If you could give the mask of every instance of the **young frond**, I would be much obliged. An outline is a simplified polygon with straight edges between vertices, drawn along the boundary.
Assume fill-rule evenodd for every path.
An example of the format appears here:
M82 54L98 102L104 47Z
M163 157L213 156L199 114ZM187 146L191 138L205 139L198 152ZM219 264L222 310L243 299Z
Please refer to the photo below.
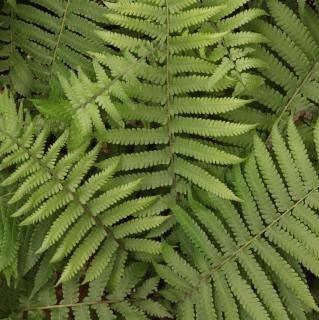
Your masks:
M79 70L78 74L72 73L69 81L63 77L59 76L60 83L68 100L59 101L57 100L49 101L46 99L33 99L32 101L39 111L47 118L53 118L68 124L72 130L72 135L82 136L83 141L89 136L95 134L101 136L106 135L105 117L115 123L119 127L123 127L124 125L121 115L115 104L119 100L126 103L130 103L130 101L118 83L114 83L112 78L109 77L101 65L97 61L93 61L93 66L95 71L97 82L91 81L83 71ZM81 139L78 139L76 147L81 144Z
M9 203L17 203L17 208L12 216L21 219L21 226L38 224L50 219L51 224L37 250L39 254L54 246L53 256L51 251L51 261L57 261L65 257L70 257L59 281L62 282L70 279L84 267L92 259L87 277L89 281L97 278L107 266L111 258L120 250L138 250L138 235L158 226L167 217L144 217L128 220L129 217L146 208L154 201L154 197L138 197L134 206L125 215L120 209L123 201L130 197L141 183L138 179L112 187L107 185L119 162L114 162L104 170L92 171L100 150L99 144L89 151L86 146L65 154L65 149L68 133L64 133L53 142L48 143L48 130L37 128L32 121L28 123L23 122L23 116L16 112L16 105L6 92L1 97L2 112L0 114L1 130L1 168L16 168L14 172L0 182L3 186L19 182L19 186L14 192ZM136 237L131 244L128 238L125 243L121 240L128 235ZM154 241L152 253L157 254L156 243ZM29 167L28 171L19 169ZM3 245L9 240L3 239ZM20 130L26 125L25 131Z
M218 67L212 74L208 85L212 86L218 80L228 76L236 79L234 91L235 95L246 93L258 86L258 84L251 75L250 71L260 67L266 66L261 59L258 59L253 56L254 46L256 44L265 42L266 39L260 34L241 30L242 27L266 14L264 10L257 8L245 9L243 6L249 1L211 1L207 0L202 3L206 5L213 3L216 5L220 4L223 5L219 13L208 21L206 25L204 24L202 28L205 30L211 29L220 32L225 33L223 40L214 48L202 52L202 56L216 64L218 63ZM239 7L241 10L238 12Z

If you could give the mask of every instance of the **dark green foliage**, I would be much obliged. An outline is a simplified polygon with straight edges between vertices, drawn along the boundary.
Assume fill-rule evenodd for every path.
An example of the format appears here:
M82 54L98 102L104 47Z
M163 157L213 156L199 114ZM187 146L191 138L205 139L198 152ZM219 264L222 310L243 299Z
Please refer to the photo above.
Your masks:
M97 28L106 21L103 15L105 9L94 1L80 0L49 0L31 0L20 4L13 5L14 1L9 1L3 10L2 15L3 25L1 31L3 35L0 40L5 42L2 53L7 59L0 71L5 73L6 84L11 84L13 89L22 94L28 96L32 91L41 95L47 95L51 90L51 94L59 94L60 86L56 75L61 74L67 75L69 68L74 70L79 67L91 74L89 51L98 52L103 51L103 44L95 33Z
M181 320L298 320L318 319L319 239L319 123L318 119L319 57L318 1L239 0L4 0L0 7L0 319L13 320L116 320L176 319Z
M185 233L196 249L191 251L188 243L181 244L188 247L187 255L190 265L166 244L163 249L163 256L170 269L161 265L156 267L160 275L173 289L180 298L180 312L194 308L200 312L204 312L203 319L220 319L223 313L226 319L246 319L239 315L242 308L251 319L290 319L300 319L300 313L305 320L307 309L318 309L315 302L305 283L301 268L296 262L317 276L319 275L318 262L319 218L316 213L318 209L319 189L318 173L309 159L306 149L296 128L290 119L288 126L287 145L275 126L272 133L273 139L274 161L259 137L255 138L254 151L245 164L234 169L232 175L235 188L243 201L238 208L228 201L219 199L200 190L196 192L196 200L190 193L187 203L192 213L191 218L182 207L173 207L176 218ZM291 308L291 301L287 301L287 294L294 301L298 301L297 311ZM318 126L317 124L314 139L318 148ZM171 275L172 270L176 276Z
M265 80L265 84L251 93L258 103L258 108L264 113L257 118L249 120L248 123L258 121L258 119L264 119L260 123L262 129L269 132L275 122L279 122L279 127L284 128L290 115L295 115L297 120L304 117L309 121L315 120L317 116L319 69L319 48L318 15L311 8L306 5L301 16L282 2L275 0L265 2L271 17L270 22L260 21L253 23L254 30L264 35L268 40L266 45L258 47L255 53L255 57L265 62L265 66L260 69L261 73ZM239 120L244 120L244 116L237 113L232 118ZM255 112L257 111L247 109L246 112Z

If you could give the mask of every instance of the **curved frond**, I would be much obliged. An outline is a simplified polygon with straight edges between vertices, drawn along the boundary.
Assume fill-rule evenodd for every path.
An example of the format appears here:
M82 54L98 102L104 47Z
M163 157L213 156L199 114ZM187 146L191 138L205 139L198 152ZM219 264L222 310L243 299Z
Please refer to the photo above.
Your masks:
M142 180L134 179L133 181L112 187L108 182L115 172L118 162L114 162L106 168L97 172L92 172L100 150L99 144L89 151L84 145L79 149L70 153L61 154L66 144L68 132L66 132L50 144L47 140L47 130L43 128L37 136L36 127L32 122L24 124L28 127L25 132L16 130L17 127L23 128L23 119L16 111L16 106L6 92L1 98L2 111L0 115L1 129L1 168L17 168L17 170L2 181L2 185L9 185L19 180L20 184L11 197L10 203L16 202L17 208L13 216L22 220L20 225L33 225L50 219L51 223L50 227L42 237L37 253L41 253L54 247L53 254L49 259L56 261L69 256L67 264L62 273L59 282L63 282L72 278L94 257L88 271L87 280L93 280L98 277L109 264L112 257L117 255L119 250L130 251L139 250L138 235L158 226L167 217L142 217L129 220L127 219L146 208L154 201L153 197L140 198L132 201L128 212L121 212L125 207L123 201L133 195ZM153 250L148 250L152 254L158 254L158 244L153 240ZM18 169L30 166L30 162L36 170L23 171ZM137 239L124 242L122 241L129 235ZM2 242L4 246L9 241L6 236ZM23 198L27 199L22 203L18 201ZM10 226L2 226L6 230Z
M286 140L281 135L276 126L273 130L273 152L270 153L260 139L256 137L253 153L246 163L235 168L232 176L238 195L244 201L236 207L227 200L220 199L197 188L194 196L190 193L188 199L182 206L173 206L172 210L183 231L180 237L182 248L188 248L179 254L169 245L162 246L163 257L167 266L161 265L156 266L157 272L169 287L174 288L178 297L177 305L188 304L189 311L186 315L181 308L180 319L195 319L195 314L200 315L205 311L213 319L272 319L286 319L295 318L295 312L287 298L287 294L301 306L301 310L317 310L318 308L303 277L299 264L318 276L319 272L317 251L319 240L319 233L312 226L313 210L317 210L318 204L314 199L318 197L318 175L307 155L306 148L294 124L290 121ZM309 184L308 176L305 167L311 168L315 183ZM201 291L206 290L203 298ZM302 156L304 161L299 161Z

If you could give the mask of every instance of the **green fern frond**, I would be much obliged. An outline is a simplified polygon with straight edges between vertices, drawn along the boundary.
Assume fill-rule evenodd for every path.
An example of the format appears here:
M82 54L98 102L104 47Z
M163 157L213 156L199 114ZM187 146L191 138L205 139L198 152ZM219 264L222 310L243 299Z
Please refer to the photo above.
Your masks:
M7 205L8 200L12 194L12 189L10 188L1 187L0 204L0 212L1 210L0 223L0 275L4 275L5 278L8 284L12 281L10 280L17 278L18 274L18 257L20 242L20 238L22 238L22 234L17 221L11 218L11 216L15 209L15 207L11 207ZM4 180L5 176L1 175L1 179Z
M319 34L318 23L319 1L293 0L105 0L0 0L0 319L149 320L161 319L192 320L315 320L319 312L316 288L319 276L319 178L317 161L319 156L319 124L316 108L319 102Z
M5 4L1 11L0 18L1 16L0 33L1 34L0 41L0 84L3 86L10 86L13 92L16 92L27 97L30 94L33 75L26 61L20 53L16 50L17 40L13 38L14 31L13 22L16 16L14 9L9 4Z
M227 76L231 76L237 80L235 87L235 94L243 93L248 91L256 86L256 82L249 78L249 71L255 69L261 65L264 66L263 62L253 57L253 45L265 42L266 39L260 34L248 31L241 30L242 27L266 14L264 10L257 8L244 9L243 6L249 1L204 1L203 5L215 5L222 4L224 7L221 12L211 19L203 28L205 31L211 29L217 32L223 32L227 34L214 50L201 53L208 59L220 64L211 77L210 83L212 84L220 78ZM237 51L241 51L241 56L237 55ZM220 50L220 55L215 55ZM244 67L242 64L246 62ZM241 8L239 12L237 10Z
M86 153L86 146L67 154L61 152L67 142L67 131L48 146L48 131L44 129L37 135L34 122L26 123L26 132L16 130L17 127L23 128L23 118L15 111L16 107L13 101L6 92L1 97L2 110L1 114L1 168L18 168L15 172L3 181L2 185L11 184L19 180L20 185L11 198L10 203L17 202L24 197L28 199L14 212L13 217L23 217L20 225L26 225L35 224L50 219L51 225L37 251L41 253L55 245L55 251L51 260L56 261L72 253L59 281L63 282L71 278L84 267L91 257L95 256L89 270L88 276L90 280L96 278L107 266L107 260L101 261L100 255L107 256L111 259L112 254L116 254L118 248L125 249L121 239L129 235L134 236L158 226L167 217L142 217L127 221L128 217L147 207L154 200L150 197L137 199L132 202L130 211L123 215L121 202L132 195L141 181L137 180L112 187L108 187L108 180L112 177L117 165L117 161L105 169L88 176L95 164L100 148L99 144ZM137 239L132 241L132 250L137 249ZM152 253L159 252L154 242ZM33 168L27 172L19 169L27 167ZM125 222L120 221L125 218Z
M261 73L266 80L262 89L251 93L260 104L264 112L272 115L274 119L268 126L267 131L270 131L274 122L279 122L280 129L286 126L289 115L297 115L301 113L305 110L312 110L315 108L317 101L316 89L318 80L318 68L319 40L313 27L314 17L318 18L316 12L311 9L306 5L304 12L307 12L309 19L304 15L299 15L281 1L275 0L267 2L269 13L273 19L272 23L260 21L253 24L254 29L264 35L268 40L266 45L261 47L256 50L255 56L259 59L263 60L268 66L268 68L259 68ZM271 140L269 135L268 142ZM278 88L274 87L274 83Z
M111 289L109 283L111 273L107 270L97 279L89 284L84 295L83 292L84 287L81 285L79 276L61 285L61 290L54 290L52 286L52 280L42 286L40 291L31 296L26 296L24 301L18 302L17 309L27 314L29 319L34 319L37 317L43 318L49 311L53 318L66 319L70 314L75 320L111 319L116 319L120 317L127 320L136 319L153 319L172 318L172 315L163 302L154 296L154 291L157 290L159 279L155 277L145 278L146 273L148 270L147 265L143 263L132 263L125 268L119 279L118 285L116 289ZM24 288L26 294L29 292Z
M213 319L271 319L289 319L296 316L294 309L286 298L287 294L305 310L317 310L317 306L312 296L296 261L305 268L318 275L318 258L317 249L319 241L319 235L310 222L315 217L313 213L318 207L318 203L311 200L318 196L318 173L307 154L305 146L291 118L286 140L281 136L276 126L273 130L273 152L270 153L260 139L256 137L254 144L254 152L243 166L243 171L238 165L233 171L233 181L238 195L243 201L237 208L228 201L218 198L199 189L195 192L196 198L191 194L183 206L172 206L177 221L194 247L179 254L169 245L162 245L163 258L167 265L156 265L156 269L161 278L179 293L178 312L180 319L193 319L205 311ZM310 184L309 175L305 169L309 167L314 177ZM184 206L188 205L190 209L185 210ZM206 293L200 296L205 287ZM182 246L185 239L181 236ZM190 243L183 245L189 248ZM195 258L195 254L203 257ZM185 312L186 304L189 311Z
M74 1L70 0L49 2L44 0L32 1L25 4L17 4L13 13L13 18L7 18L7 25L11 30L11 38L15 47L23 51L23 56L18 57L16 52L11 53L9 57L12 70L9 75L12 81L12 89L27 95L32 91L43 95L50 92L56 94L60 92L59 82L56 77L58 73L68 75L68 69L74 70L80 66L83 71L92 76L90 65L90 58L87 51L94 51L99 52L103 51L103 45L99 37L95 34L94 30L101 29L99 25L106 22L103 14L104 8L93 1ZM17 72L24 77L17 83ZM23 88L23 83L29 83L29 88ZM12 62L19 62L14 66ZM29 58L21 58L26 56Z
M127 1L105 3L109 10L107 16L114 24L119 26L120 30L97 32L108 45L125 51L122 55L95 55L96 59L108 69L118 84L131 100L115 104L126 124L124 128L110 128L102 135L98 135L98 139L116 148L123 146L132 146L133 152L105 160L98 167L103 167L117 158L121 159L117 171L119 177L113 180L114 184L142 177L141 190L157 189L166 186L163 196L171 191L175 193L179 181L185 179L192 184L198 185L222 197L238 199L224 184L201 167L204 163L225 165L241 162L240 158L213 146L206 146L206 139L237 136L247 132L255 127L215 119L214 117L242 107L251 101L235 98L214 98L213 94L221 92L233 85L233 79L227 74L209 87L209 70L217 70L215 63L204 58L193 57L192 51L197 49L202 50L221 41L228 33L194 30L195 26L200 25L219 15L225 8L221 6L211 6L196 7L194 1L176 2L153 1L128 3ZM192 169L188 174L182 164L189 163ZM130 67L131 63L137 64L123 76L123 71ZM157 150L149 151L148 145L155 145ZM207 180L199 178L196 174L204 174ZM195 151L189 152L189 143L193 146ZM194 158L192 162L185 159L189 156ZM148 52L145 56L141 51ZM142 123L136 126L137 121Z
M110 55L103 55L96 53L90 55L97 59L92 62L96 77L96 82L91 81L85 73L80 69L77 74L71 73L69 80L59 75L60 84L68 100L55 100L49 101L46 99L33 99L32 101L35 106L45 117L52 118L62 121L71 128L72 135L77 135L82 136L82 139L77 139L76 144L72 143L72 137L68 144L70 149L75 149L81 144L81 140L85 140L88 136L97 135L101 140L105 140L107 135L106 124L108 122L119 128L123 128L125 124L123 120L130 120L136 109L139 108L141 120L157 121L162 122L166 120L158 108L149 119L145 113L149 107L142 108L137 106L129 97L121 84L121 79L129 77L134 70L138 70L143 65L144 57L136 59L130 56L122 60L123 68L119 68L118 64L115 66L120 73L111 78L103 66L110 67L115 67L113 60L118 61L117 57ZM148 51L144 54L147 56L153 51ZM136 116L138 119L138 112Z

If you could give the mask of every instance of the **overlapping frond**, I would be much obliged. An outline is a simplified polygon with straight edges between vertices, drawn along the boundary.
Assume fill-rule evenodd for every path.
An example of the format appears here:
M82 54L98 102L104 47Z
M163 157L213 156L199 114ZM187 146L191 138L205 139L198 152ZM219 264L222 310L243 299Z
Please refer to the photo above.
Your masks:
M266 38L257 32L245 31L244 27L249 23L267 14L262 8L253 8L247 9L243 7L249 3L249 0L231 1L213 1L207 0L202 2L204 5L211 4L225 6L220 12L207 22L202 28L207 30L212 29L218 32L223 32L226 34L222 41L215 48L211 48L201 53L206 59L213 62L218 65L209 80L209 86L214 86L215 83L226 76L229 76L236 79L234 94L236 95L256 88L260 85L260 81L251 71L257 68L261 68L265 67L264 61L253 56L254 49L254 45L265 42Z
M261 74L266 80L265 84L255 91L252 94L259 104L264 119L269 118L270 121L265 121L262 125L263 129L269 132L274 122L279 121L279 126L284 128L290 115L294 115L297 122L304 117L309 118L308 121L313 119L316 107L318 103L318 72L319 42L317 26L318 14L306 4L302 15L295 12L286 4L282 1L274 0L266 2L268 8L269 14L272 18L271 22L259 21L253 24L254 30L262 34L268 39L267 44L259 47L255 52L255 56L265 62L268 67L260 69ZM244 118L236 116L231 119L238 120Z
M30 0L25 3L16 4L12 10L3 11L6 31L5 36L0 39L6 43L2 53L8 56L9 62L3 71L11 67L4 83L12 85L12 89L26 95L31 91L44 95L50 92L57 94L60 90L56 75L61 74L67 75L70 68L74 70L79 67L88 74L92 76L89 51L102 52L103 44L94 31L100 28L99 24L106 22L103 13L105 8L94 1L83 0L79 1L67 0L62 1Z
M209 76L218 66L204 58L194 57L193 50L202 50L221 41L227 33L198 30L198 26L216 16L223 10L225 6L205 6L197 8L194 1L177 4L169 2L118 1L106 3L108 10L106 18L120 27L119 31L101 31L97 32L108 45L123 50L123 55L95 55L96 59L110 71L113 77L117 78L121 87L132 102L117 102L116 107L125 123L125 128L112 128L98 139L112 147L130 146L130 153L121 152L120 163L117 169L125 182L135 177L140 176L145 178L139 187L143 189L164 189L164 195L170 193L177 195L183 188L178 186L186 181L226 198L239 200L234 193L202 167L202 163L227 165L241 162L240 158L231 154L211 142L214 138L242 135L255 127L220 120L215 117L230 111L238 109L250 102L243 99L214 97L233 85L233 79L227 76L221 78L213 85L209 85ZM123 70L127 70L130 64L128 59L138 62L123 78ZM115 161L116 157L102 162L98 167L103 168L108 163Z
M311 1L250 0L4 0L0 20L0 319L123 320L171 319L184 320L315 320L319 313L317 297L312 279L319 278L319 181L318 168L319 148L319 120L316 124L318 102L318 56L319 52L318 5Z
M42 239L37 252L43 252L53 246L55 249L51 257L51 261L58 261L70 255L68 262L60 278L60 282L70 279L78 272L91 260L85 281L89 281L97 278L109 263L112 257L122 251L140 251L142 246L134 237L161 224L167 218L156 216L143 218L138 216L138 212L144 209L154 201L154 197L136 197L131 200L129 208L122 212L122 200L127 200L133 194L141 180L136 180L113 187L108 187L108 182L112 176L116 167L116 162L104 170L92 171L100 149L99 144L90 150L84 145L69 153L63 153L69 133L65 132L53 142L48 145L49 129L38 129L33 122L23 122L23 113L16 113L14 101L6 93L1 96L1 144L0 148L1 160L1 169L14 168L16 169L1 182L3 186L19 182L19 186L11 197L9 203L20 203L19 207L12 216L22 219L21 225L37 224L48 219L51 221L49 228ZM159 254L160 246L154 241L150 241L146 249L141 251L152 254ZM21 203L22 198L28 198ZM127 219L134 215L134 219Z
M76 74L72 73L68 82L65 77L59 76L61 86L68 100L64 100L32 99L33 103L36 107L46 118L61 121L67 125L71 130L71 134L69 146L74 149L89 137L97 136L102 137L107 135L106 124L111 123L116 127L124 127L123 118L117 106L119 102L128 104L133 103L126 94L121 86L120 82L108 75L101 65L97 61L93 61L93 65L95 73L96 81L90 80L88 76L81 70ZM124 77L137 62L132 62L127 69L118 77Z
M0 85L10 86L13 92L17 92L22 95L27 96L30 94L33 76L26 61L16 47L16 40L13 36L13 23L16 14L11 6L6 3L2 9L0 15L1 22L0 23Z
M318 309L305 281L301 266L318 276L318 253L319 235L317 209L318 211L319 182L318 173L315 165L307 154L306 148L295 126L291 119L288 124L287 139L282 138L277 126L273 130L273 153L268 152L263 142L257 137L255 138L254 151L242 168L238 164L233 174L233 181L238 194L243 201L238 207L227 201L208 194L199 189L195 192L196 198L189 194L188 201L180 206L173 206L173 212L183 231L181 235L182 251L185 255L178 254L170 245L163 245L163 255L165 263L156 265L157 272L170 286L162 291L166 298L169 291L175 298L170 300L175 303L177 296L178 319L258 319L306 319L308 311ZM318 143L318 122L314 142ZM296 308L291 308L291 300L296 304Z
M30 279L31 284L28 287L24 285L15 289L15 293L10 301L6 301L8 305L14 305L17 314L23 312L30 319L43 319L49 312L52 319L63 319L67 320L71 317L76 320L111 319L139 320L164 319L170 319L172 316L162 300L153 295L158 289L160 279L156 276L151 277L147 277L148 267L146 263L139 262L130 264L124 268L120 268L116 289L111 287L112 268L108 267L99 278L92 282L86 287L81 284L81 279L77 277L65 283L59 288L54 288L53 277L51 276L48 282L42 283L38 290L35 290L38 281ZM9 293L14 293L13 287L3 287ZM20 291L21 295L20 302L16 293ZM113 258L112 265L117 264ZM0 292L0 296L2 296L2 286ZM0 306L2 307L2 300Z

